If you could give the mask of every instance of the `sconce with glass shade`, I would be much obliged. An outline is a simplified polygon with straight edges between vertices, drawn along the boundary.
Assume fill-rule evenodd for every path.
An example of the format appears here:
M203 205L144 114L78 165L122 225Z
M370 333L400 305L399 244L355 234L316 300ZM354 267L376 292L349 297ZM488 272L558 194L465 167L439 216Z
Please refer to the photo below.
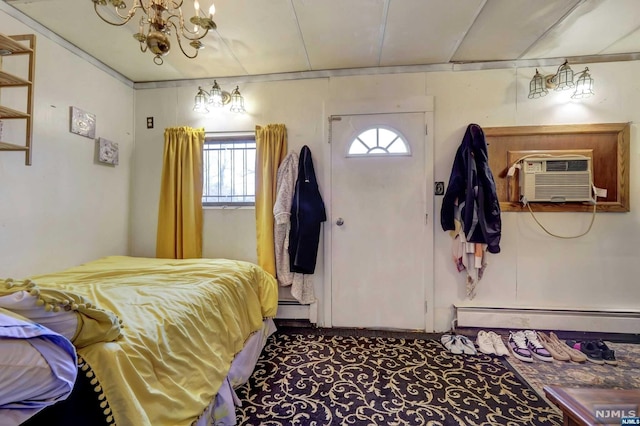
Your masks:
M242 113L246 112L244 105L244 99L239 90L239 85L230 93L222 90L216 80L215 80L210 92L208 92L200 87L195 97L193 111L204 113L209 113L209 107L219 108L230 103L230 111L237 113Z
M139 43L142 52L150 51L155 55L153 61L158 65L162 65L163 61L162 57L168 54L171 49L170 34L174 32L180 49L185 56L191 59L196 57L204 45L200 40L206 36L210 30L214 30L218 27L212 19L215 12L215 6L211 4L208 15L200 10L199 0L194 0L194 15L187 21L193 24L193 31L186 26L182 10L183 0L132 0L133 4L130 8L124 0L92 0L94 4L94 9L99 18L108 24L116 26L123 26L134 18L138 10L142 11L138 31L133 36ZM110 10L109 16L117 17L116 23L102 15L102 10ZM193 53L187 53L183 45L183 38L188 41L189 46L194 49Z
M528 98L531 99L542 97L548 95L548 89L552 88L556 91L560 91L569 90L575 88L575 91L571 97L573 99L581 99L594 95L593 88L593 80L590 75L588 67L583 71L577 74L577 77L574 82L574 73L566 60L563 64L559 66L555 74L543 76L536 68L536 72L530 83L530 90Z

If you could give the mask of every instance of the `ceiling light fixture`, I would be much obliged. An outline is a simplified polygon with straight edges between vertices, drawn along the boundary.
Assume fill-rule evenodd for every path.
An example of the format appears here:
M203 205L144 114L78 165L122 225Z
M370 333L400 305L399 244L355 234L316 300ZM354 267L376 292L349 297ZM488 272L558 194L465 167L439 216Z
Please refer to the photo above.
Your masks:
M189 58L195 58L204 46L200 40L206 36L210 30L218 28L213 20L215 9L213 3L210 7L208 16L200 10L199 1L194 0L195 15L188 20L194 25L193 30L188 29L185 25L182 9L183 0L133 0L133 5L129 8L124 0L92 0L96 14L106 23L116 26L122 26L132 20L138 10L142 11L138 32L132 36L140 43L140 48L143 53L149 50L155 55L153 61L158 65L162 65L163 61L162 57L168 54L171 48L169 38L173 28L179 46L183 54ZM113 10L119 22L113 22L102 15L100 10ZM182 44L182 37L189 41L189 45L195 50L193 54L187 53ZM127 10L126 14L122 14L122 10Z
M574 99L582 99L594 95L593 88L593 80L590 75L588 67L583 71L577 74L577 78L574 83L574 72L568 64L567 59L563 64L559 66L556 74L543 76L537 69L535 74L530 83L530 90L528 98L531 99L542 97L548 95L548 89L552 88L556 91L562 91L571 89L575 87L575 91L571 97Z
M244 105L244 99L239 91L239 85L230 93L222 90L215 79L210 93L200 87L195 97L193 110L202 113L209 113L209 106L219 108L230 103L230 111L238 113L242 113L246 112Z

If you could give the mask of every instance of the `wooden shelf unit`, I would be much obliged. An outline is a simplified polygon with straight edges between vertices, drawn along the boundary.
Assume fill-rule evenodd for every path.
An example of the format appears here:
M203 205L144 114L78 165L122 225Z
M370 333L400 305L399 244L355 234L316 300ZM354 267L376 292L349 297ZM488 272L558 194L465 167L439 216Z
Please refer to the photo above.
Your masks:
M17 35L8 36L0 33L0 54L3 61L9 60L16 55L27 55L28 59L28 67L27 76L17 76L0 70L0 89L4 87L26 87L26 111L20 111L0 105L0 120L15 119L25 120L25 144L19 144L0 141L0 151L25 151L25 165L31 165L33 123L32 119L33 105L33 88L35 72L35 35L31 34Z

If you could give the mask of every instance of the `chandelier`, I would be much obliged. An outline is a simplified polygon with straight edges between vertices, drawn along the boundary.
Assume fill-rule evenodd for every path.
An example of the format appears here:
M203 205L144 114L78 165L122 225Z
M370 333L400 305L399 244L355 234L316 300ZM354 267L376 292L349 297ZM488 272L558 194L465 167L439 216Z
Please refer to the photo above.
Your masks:
M124 0L93 0L96 14L105 22L115 26L123 26L133 19L139 9L142 13L138 30L133 36L139 43L142 52L149 50L155 55L153 61L158 65L162 65L163 61L162 57L168 54L171 48L169 37L173 30L182 53L189 58L195 58L204 46L200 40L206 36L210 30L218 28L213 20L215 9L213 3L210 8L208 16L201 11L198 0L194 0L195 14L188 20L193 26L192 30L186 26L182 10L183 0L132 0L133 5L129 8ZM101 10L111 10L117 19L116 23L102 16ZM188 53L183 45L183 38L194 50L192 54Z

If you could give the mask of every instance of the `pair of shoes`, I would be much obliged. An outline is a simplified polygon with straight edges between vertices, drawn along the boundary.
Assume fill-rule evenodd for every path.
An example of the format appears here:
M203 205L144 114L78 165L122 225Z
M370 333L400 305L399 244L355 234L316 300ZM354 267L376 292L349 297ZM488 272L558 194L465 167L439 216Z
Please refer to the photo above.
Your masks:
M526 331L510 332L509 341L509 347L515 358L525 362L532 362L534 357L540 360L549 362L553 360L553 358L549 352L543 347L539 340L536 332L532 330L524 330Z
M587 357L584 353L569 346L560 340L554 332L550 332L549 339L557 345L555 346L560 348L570 356L570 360L574 362L582 363L587 361Z
M598 364L606 364L617 365L617 361L615 357L615 353L601 340L597 341L578 341L568 340L566 345L569 345L585 354L588 361Z
M500 336L492 331L487 332L483 330L480 330L477 335L476 342L480 351L485 354L501 356L508 356L510 355L509 351L504 344Z
M542 345L551 355L555 360L564 361L571 361L571 355L563 348L569 348L564 344L559 344L553 340L543 332L538 332L538 337Z
M575 349L580 351L586 355L588 361L598 364L604 364L604 360L602 358L602 352L593 341L581 341L567 340L567 345L571 346Z
M549 351L540 343L537 332L533 330L525 330L524 332L527 343L527 346L532 356L542 361L550 362L553 361L553 358Z
M533 362L533 359L531 353L528 348L526 339L525 335L523 331L516 332L510 332L508 340L509 348L515 358L521 361L528 362Z
M445 347L449 351L454 354L459 354L476 355L477 352L472 342L467 337L460 335L444 334L441 338L441 342Z

